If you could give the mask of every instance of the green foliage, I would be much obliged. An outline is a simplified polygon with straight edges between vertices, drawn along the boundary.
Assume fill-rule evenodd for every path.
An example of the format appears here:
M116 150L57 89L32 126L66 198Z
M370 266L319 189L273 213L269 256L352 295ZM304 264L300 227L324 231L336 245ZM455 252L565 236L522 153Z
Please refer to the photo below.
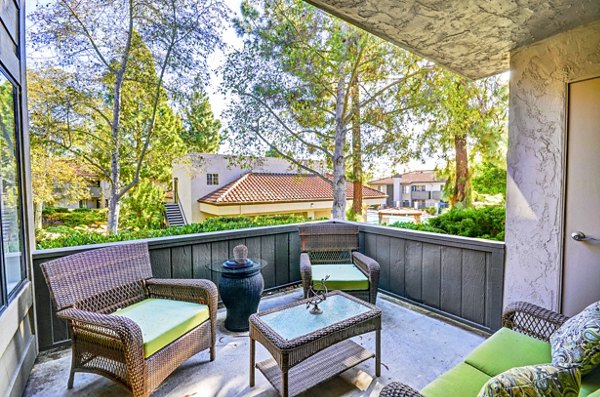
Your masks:
M216 153L219 148L221 141L220 131L222 126L220 120L216 119L212 111L208 97L203 92L195 92L192 96L187 109L184 114L184 123L186 127L181 133L181 137L188 151L193 151L201 153Z
M413 230L430 232L437 233L446 233L444 230L434 227L426 223L422 223L418 224L410 222L396 222L388 226L393 227Z
M43 224L50 226L57 226L62 225L66 227L86 226L93 227L98 227L107 221L107 209L94 209L80 208L82 209L69 210L65 208L56 208L50 207L43 210Z
M346 219L350 221L360 221L359 217L361 216L355 212L354 208L350 207L346 212Z
M485 162L475 166L472 178L472 187L474 191L481 194L492 195L500 194L505 197L506 191L506 180L507 174L506 169L498 166L490 162Z
M43 249L58 248L62 247L84 245L149 238L199 233L246 228L286 224L301 223L309 221L307 217L292 215L277 215L275 216L243 217L221 217L211 218L201 223L156 230L143 229L132 231L123 231L119 233L108 235L100 233L81 231L69 228L41 230L36 231L37 249ZM59 237L51 235L58 232L62 233Z
M193 0L175 0L169 3L153 2L99 2L92 0L66 0L46 4L31 13L32 26L30 40L34 48L52 52L54 56L45 58L39 69L56 69L60 78L47 80L52 90L42 90L36 109L51 109L50 116L41 120L51 122L45 124L36 118L37 111L32 112L32 134L39 134L40 139L88 163L110 186L108 228L111 233L118 230L120 200L144 178L165 182L170 179L171 161L182 153L183 143L180 134L183 124L168 102L177 100L208 82L208 55L222 46L221 35L223 24L227 17L227 8L222 1L200 2Z
M346 159L352 157L357 163L370 161L384 154L397 162L405 161L409 156L410 138L406 132L411 124L410 111L421 102L420 93L431 65L425 61L401 49L299 0L249 0L242 3L241 17L235 21L237 32L244 40L244 48L230 53L224 67L223 88L233 99L232 105L225 114L230 131L231 147L246 155L261 155L267 150L298 164L300 159L314 160L313 164L301 163L302 167L323 175L319 165L326 164L331 172L334 192L333 217L339 219L345 216ZM349 144L347 136L352 127L360 132L361 144ZM359 181L361 165L353 168Z
M463 202L464 207L471 205L471 183L472 171L470 165L477 157L485 162L502 163L505 157L507 138L508 86L500 77L495 76L475 81L470 81L453 73L437 68L432 72L431 79L427 82L429 93L423 101L423 106L419 107L420 121L425 127L424 131L417 136L418 157L426 156L437 157L447 163L441 175L448 179L445 190L452 205L456 202Z
M426 212L431 215L435 215L437 211L435 207L429 207L425 209Z
M491 206L487 207L459 209L455 208L437 217L429 219L427 223L420 224L406 223L396 223L389 226L425 231L469 237L503 241L505 231L505 208L501 206Z
M124 229L136 230L147 229L160 229L164 223L164 210L163 205L164 191L148 180L144 180L130 191L128 195L123 199L120 220L120 227Z
M68 213L70 210L68 208L62 207L45 207L43 210L43 215L45 216L52 215L58 213Z

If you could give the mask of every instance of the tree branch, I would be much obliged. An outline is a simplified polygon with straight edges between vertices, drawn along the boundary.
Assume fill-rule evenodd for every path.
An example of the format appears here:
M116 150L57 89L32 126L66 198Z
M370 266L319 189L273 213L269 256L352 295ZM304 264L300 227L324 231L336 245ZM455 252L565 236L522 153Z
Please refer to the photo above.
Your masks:
M60 0L63 5L68 9L71 14L75 19L82 29L84 34L89 41L102 63L110 70L113 71L113 69L107 61L101 52L95 41L91 35L89 31L83 22L79 17L75 11L69 4L66 0Z
M271 107L259 98L251 94L245 93L240 93L240 95L252 98L254 100L266 108L268 111L286 131L299 141L305 145L313 148L320 151L330 158L333 158L333 154L326 149L318 145L309 142L302 138L299 134L295 132L290 128L287 125L276 113Z
M283 152L278 148L271 142L264 137L260 132L259 121L257 121L257 125L254 130L255 134L266 144L279 155L283 158L298 166L300 168L312 174L316 175L323 180L332 185L333 185L333 181L314 169L309 167Z

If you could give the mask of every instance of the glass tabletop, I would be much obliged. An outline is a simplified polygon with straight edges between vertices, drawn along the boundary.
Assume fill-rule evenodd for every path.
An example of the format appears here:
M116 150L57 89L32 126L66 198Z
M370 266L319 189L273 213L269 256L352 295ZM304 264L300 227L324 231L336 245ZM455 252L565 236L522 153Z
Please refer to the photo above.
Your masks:
M210 262L205 264L205 267L213 271L224 273L236 273L242 271L246 272L259 270L263 268L268 265L267 261L260 258L248 258L249 264L242 266L236 264L233 260L221 261Z
M370 311L371 309L365 305L340 295L331 295L318 306L323 310L323 314L311 314L304 303L260 316L261 320L277 333L284 339L289 340L317 331L317 330L347 319Z

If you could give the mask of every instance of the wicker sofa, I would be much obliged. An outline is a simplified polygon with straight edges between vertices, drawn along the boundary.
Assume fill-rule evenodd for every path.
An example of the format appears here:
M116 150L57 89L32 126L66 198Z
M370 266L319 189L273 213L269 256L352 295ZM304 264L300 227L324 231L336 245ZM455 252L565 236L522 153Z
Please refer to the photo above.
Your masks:
M326 276L330 276L326 283L328 290L342 290L365 301L375 304L378 290L380 273L380 266L375 260L357 251L359 247L359 231L357 225L329 222L323 223L305 224L298 229L301 241L301 249L300 268L304 297L307 298L311 286L317 287L320 280Z
M215 360L215 331L218 296L216 287L210 280L160 279L153 278L148 247L146 243L125 244L84 252L43 263L42 269L50 290L57 316L67 321L72 341L72 360L68 388L72 389L75 371L99 374L122 384L136 397L148 396L179 366L190 357L203 350L210 349L210 361Z
M551 362L551 356L549 340L551 334L563 324L568 318L562 315L528 303L520 302L508 307L503 316L503 328L495 333L466 357L464 361L460 363L433 381L419 392L404 384L394 382L384 387L379 396L383 397L476 397L483 386L489 379L511 368ZM583 377L579 397L600 397L600 366L591 373Z

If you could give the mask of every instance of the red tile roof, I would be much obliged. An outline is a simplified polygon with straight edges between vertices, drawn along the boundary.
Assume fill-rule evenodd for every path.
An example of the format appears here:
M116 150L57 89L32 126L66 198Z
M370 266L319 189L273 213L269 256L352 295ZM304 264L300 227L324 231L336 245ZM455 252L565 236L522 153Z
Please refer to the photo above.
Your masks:
M405 173L401 175L401 183L404 184L422 183L441 182L446 182L446 179L436 177L436 172L433 170L426 170L424 171L414 171ZM393 177L388 177L375 180L368 182L371 185L376 185L393 184Z
M333 190L331 185L316 175L296 174L252 173L248 173L217 190L199 199L198 202L220 205L244 203L262 203L308 201L324 201L333 199ZM387 195L375 189L362 186L363 198L385 198ZM351 198L353 194L353 183L347 182L346 197Z

